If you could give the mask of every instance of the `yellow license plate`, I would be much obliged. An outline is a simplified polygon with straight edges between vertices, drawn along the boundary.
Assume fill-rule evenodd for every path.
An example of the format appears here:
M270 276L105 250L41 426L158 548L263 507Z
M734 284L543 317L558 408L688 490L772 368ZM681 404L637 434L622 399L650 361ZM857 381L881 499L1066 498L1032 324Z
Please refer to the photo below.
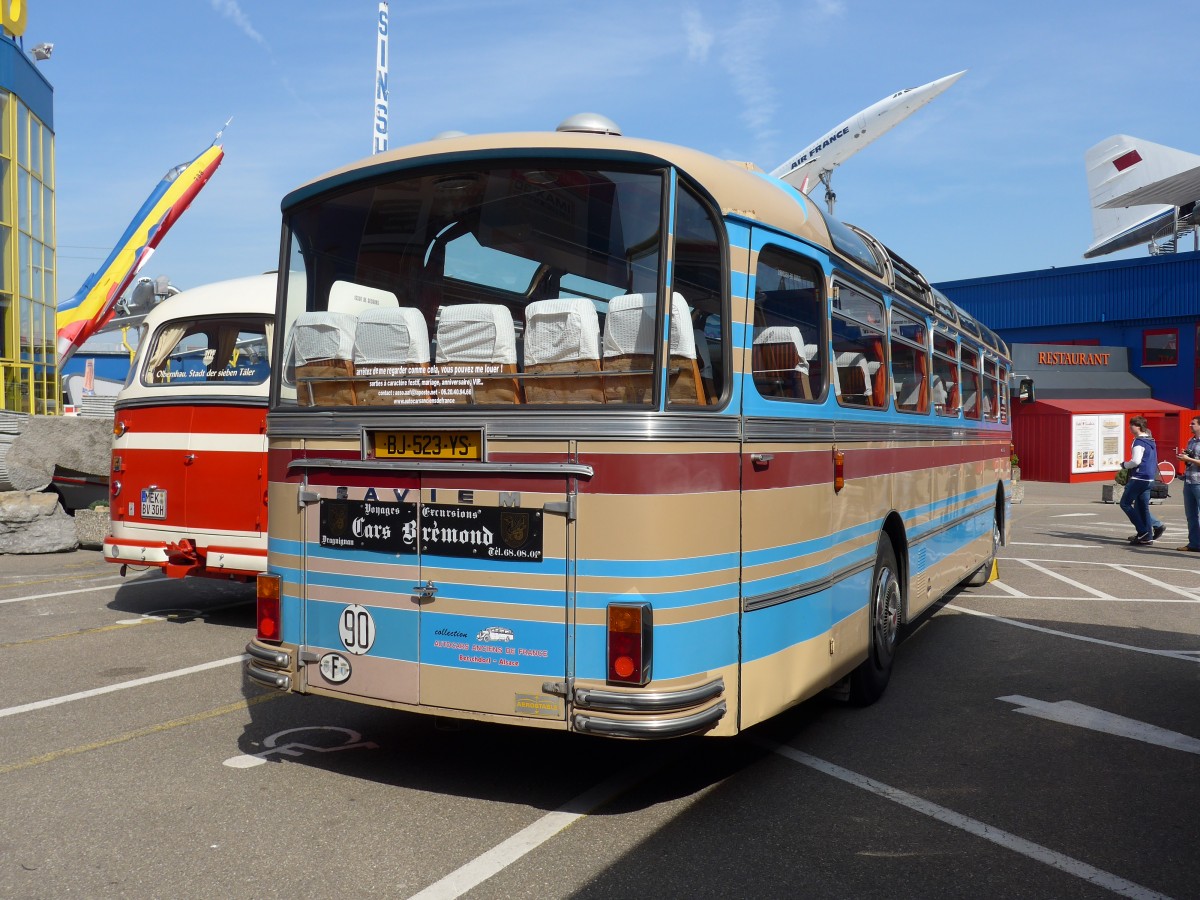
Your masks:
M379 459L422 459L481 460L482 436L479 431L388 431L372 433L375 457Z

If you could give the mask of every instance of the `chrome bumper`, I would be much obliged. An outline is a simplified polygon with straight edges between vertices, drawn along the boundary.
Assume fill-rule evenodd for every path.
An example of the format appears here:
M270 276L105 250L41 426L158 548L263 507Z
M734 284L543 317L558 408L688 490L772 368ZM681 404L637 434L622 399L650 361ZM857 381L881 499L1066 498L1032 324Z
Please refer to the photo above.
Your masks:
M718 704L691 715L677 718L615 719L576 714L573 719L573 725L576 731L610 737L649 739L667 739L702 733L714 727L727 712L726 702L722 700Z
M295 672L293 655L288 649L269 647L252 641L245 647L246 653L252 658L246 663L245 671L248 678L264 686L285 691L292 690L292 676Z
M624 692L587 688L574 688L571 698L574 709L572 724L576 731L604 736L649 739L673 738L705 732L715 726L727 713L727 704L723 697L725 689L723 679L718 678L710 682L678 691ZM666 716L661 713L684 712L693 711L681 716ZM606 712L618 715L602 715Z

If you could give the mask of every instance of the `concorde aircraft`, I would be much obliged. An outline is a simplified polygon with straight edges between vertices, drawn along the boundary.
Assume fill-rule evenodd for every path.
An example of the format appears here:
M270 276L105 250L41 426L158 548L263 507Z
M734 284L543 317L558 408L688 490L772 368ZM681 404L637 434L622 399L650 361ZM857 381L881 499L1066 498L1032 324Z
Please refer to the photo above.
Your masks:
M826 188L825 198L831 215L836 196L830 187L833 169L942 93L965 74L964 70L917 87L902 90L882 99L844 121L770 173L806 193L820 181Z
M1084 254L1084 258L1093 258L1147 242L1153 255L1174 252L1180 237L1200 226L1200 156L1119 133L1102 140L1086 152L1085 161L1092 212L1094 241Z

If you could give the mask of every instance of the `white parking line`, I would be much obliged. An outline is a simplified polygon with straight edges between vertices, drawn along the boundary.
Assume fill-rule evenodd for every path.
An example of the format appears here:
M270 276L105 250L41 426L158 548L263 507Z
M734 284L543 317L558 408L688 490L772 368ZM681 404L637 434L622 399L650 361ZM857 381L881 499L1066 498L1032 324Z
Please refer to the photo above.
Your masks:
M777 754L956 828L1122 896L1134 898L1167 898L1162 894L1063 854L878 781L785 745L764 744Z
M1165 604L1193 604L1200 603L1200 598L1183 599L1169 598L1094 598L1040 595L1030 595L1018 593L994 594L983 594L973 591L968 595L973 599L994 599L999 600L1018 599L1040 601L1062 601L1076 603L1093 600L1106 603ZM989 585L999 587L1005 590L1009 590L1008 586L998 582L993 582Z
M504 869L572 824L651 774L644 766L636 766L624 771L577 796L556 810L547 814L480 856L414 895L410 900L452 900L461 896Z
M111 588L118 585L98 585L93 587L33 595L28 595L14 598L0 599L0 605L26 601L64 596ZM125 580L119 575L107 576L96 581L124 580L124 584L119 586L137 586L162 583L168 579L162 577L134 580Z
M948 603L943 608L1000 622L1025 629L1093 644L1197 663L1200 663L1200 658L1195 658L1195 650L1159 650L1114 642L1044 627Z
M118 683L102 687L12 707L0 709L0 718L51 707L71 702L192 674L241 662L250 658L245 654L238 655L160 674Z
M1067 700L1049 702L1017 695L995 698L1000 701L1015 704L1014 712L1121 737L1175 750L1200 755L1200 741L1196 738L1104 710Z
M1027 595L1013 587L1000 580L990 582L991 585L1004 591L1009 596L1028 599ZM977 596L973 594L972 596Z
M1018 561L1034 569L1079 589L1100 599L1110 600L1115 599L1111 595L1090 587L1031 561L1022 559Z
M1065 544L1057 544L1041 542L1020 542L1010 541L1004 546L1028 546L1049 547L1075 549L1107 549L1099 545Z
M1111 564L1111 567L1126 574L1142 580L1156 586L1188 598L1195 603L1197 598L1193 592L1196 589L1186 589L1175 586L1136 571L1132 567L1116 564Z

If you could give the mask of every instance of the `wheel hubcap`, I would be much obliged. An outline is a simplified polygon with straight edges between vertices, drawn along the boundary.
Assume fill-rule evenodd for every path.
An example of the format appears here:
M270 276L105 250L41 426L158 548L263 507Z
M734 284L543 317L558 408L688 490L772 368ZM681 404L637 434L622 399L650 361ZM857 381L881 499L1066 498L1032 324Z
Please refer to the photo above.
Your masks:
M885 567L880 572L876 582L873 600L873 618L877 644L881 652L890 657L896 641L900 620L901 594L898 582L891 570Z

